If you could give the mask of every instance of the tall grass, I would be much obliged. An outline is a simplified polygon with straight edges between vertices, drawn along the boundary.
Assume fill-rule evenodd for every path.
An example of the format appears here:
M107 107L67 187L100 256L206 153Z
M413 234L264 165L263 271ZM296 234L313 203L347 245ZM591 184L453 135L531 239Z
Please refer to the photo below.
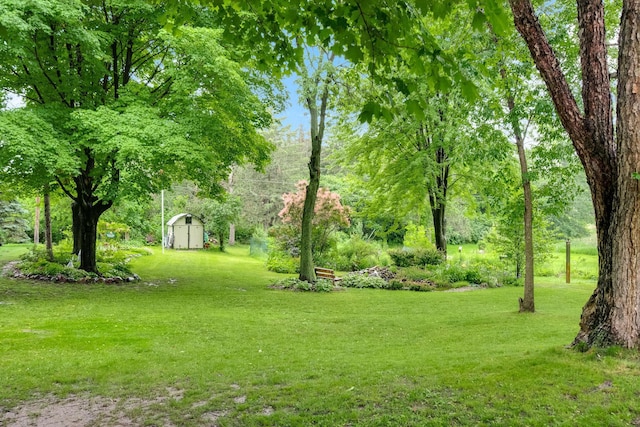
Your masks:
M580 354L564 348L576 334L581 308L592 290L594 282L567 285L558 280L539 281L536 290L537 314L517 314L519 288L489 289L463 293L432 292L426 293L359 290L319 294L276 291L266 288L278 275L266 271L262 261L250 258L246 247L235 247L227 253L170 251L136 259L132 267L144 280L134 285L57 285L0 279L0 342L3 348L0 369L0 407L7 409L22 401L48 394L148 398L166 395L168 389L183 390L182 397L131 412L139 425L173 424L183 426L207 425L213 414L220 426L364 425L368 426L411 425L627 425L640 419L640 408L633 404L640 388L640 366L635 353L595 351Z

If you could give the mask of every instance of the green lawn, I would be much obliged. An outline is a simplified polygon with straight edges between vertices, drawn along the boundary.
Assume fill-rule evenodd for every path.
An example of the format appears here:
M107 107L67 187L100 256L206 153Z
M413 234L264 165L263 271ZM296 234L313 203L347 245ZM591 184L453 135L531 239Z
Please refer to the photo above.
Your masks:
M135 259L132 267L143 278L140 283L116 285L67 285L0 280L0 414L25 401L46 396L95 396L148 402L144 405L122 406L137 425L220 426L277 425L281 426L498 425L546 426L627 425L640 422L637 394L640 389L640 365L635 353L609 351L578 353L564 348L576 335L581 309L596 284L586 279L567 285L557 278L539 278L536 289L537 314L517 314L522 288L499 288L460 293L368 290L353 289L327 294L294 293L267 289L267 285L279 276L266 271L262 261L247 257L248 247L235 247L227 253L169 251ZM0 264L17 256L20 248L0 246Z

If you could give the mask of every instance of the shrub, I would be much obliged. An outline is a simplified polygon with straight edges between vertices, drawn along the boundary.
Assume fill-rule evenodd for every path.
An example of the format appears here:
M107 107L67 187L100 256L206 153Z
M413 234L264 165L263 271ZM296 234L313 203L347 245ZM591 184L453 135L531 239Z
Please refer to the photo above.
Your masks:
M414 260L413 253L407 250L396 249L388 251L388 253L394 264L399 267L408 267L414 265L413 262Z
M395 279L393 279L388 282L387 283L386 289L393 290L400 290L404 288L404 284L401 280Z
M443 253L439 251L435 249L422 249L414 251L414 256L416 261L416 265L426 266L427 265L437 265L442 264L445 260Z
M423 249L432 248L433 245L427 235L425 227L421 225L416 225L410 222L406 227L406 231L403 243L405 247L416 249Z
M429 284L430 283L411 282L409 285L409 290L422 292L426 292L433 291L434 289L433 285Z
M349 238L337 244L335 248L328 253L324 258L322 264L330 266L335 269L345 271L356 271L375 266L385 266L390 264L390 259L387 254L383 251L378 243L364 239L359 235L351 235Z
M71 246L65 244L55 246L54 261L50 262L46 257L46 250L40 246L25 254L21 257L23 261L18 265L18 269L27 276L32 275L45 276L62 281L74 281L98 278L96 274L86 272L78 268L79 264L77 255L71 254ZM150 253L146 248L133 248L117 244L111 245L105 246L99 246L96 254L97 262L97 267L101 277L108 278L128 278L134 276L127 263L132 257Z
M413 266L411 267L404 268L399 272L399 276L406 279L410 281L418 281L427 280L432 278L433 274L432 272L418 267Z
M323 279L317 280L316 283L310 283L306 281L302 281L297 278L286 278L278 281L270 287L278 288L286 290L300 291L317 292L331 292L336 288L331 280L327 280Z
M396 249L388 252L394 264L400 267L402 267L436 265L442 264L445 260L442 253L435 249L422 249L412 250Z
M500 283L504 286L513 286L517 287L519 286L523 286L524 282L524 278L517 278L512 275L503 275L505 276L501 277Z
M299 259L291 257L287 253L274 249L269 251L266 264L268 270L278 273L283 273L292 274L296 273L299 267Z
M260 256L268 252L268 235L265 229L261 226L257 226L254 230L250 238L250 256Z
M387 287L387 282L383 279L379 277L374 277L366 275L360 274L347 274L343 279L340 284L344 287L359 288L365 288L382 289Z

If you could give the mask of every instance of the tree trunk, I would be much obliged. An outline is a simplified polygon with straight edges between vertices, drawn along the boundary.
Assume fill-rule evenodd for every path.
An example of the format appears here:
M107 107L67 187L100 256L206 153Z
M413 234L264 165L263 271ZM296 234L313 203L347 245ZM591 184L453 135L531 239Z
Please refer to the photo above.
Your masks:
M51 215L50 196L50 192L49 185L46 185L44 195L44 204L45 226L45 242L47 258L49 261L53 262L54 258L52 246L52 232Z
M80 250L82 245L82 229L81 225L82 223L82 219L79 204L74 200L71 205L72 215L72 230L73 246L72 253L77 255Z
M447 242L445 232L445 206L438 203L434 196L430 196L431 206L431 211L433 220L434 230L436 249L442 252L446 257L447 249Z
M309 171L309 183L306 188L305 202L303 208L303 212L301 228L300 261L300 270L299 279L303 281L315 282L316 278L314 269L312 244L313 222L316 201L320 183L320 166L321 150L324 132L326 112L329 95L329 86L332 76L329 71L323 80L318 74L313 79L309 78L305 84L306 98L307 107L310 114L310 131L312 150L308 165ZM332 53L328 61L333 62L334 57ZM318 100L318 90L320 90L320 95Z
M234 223L230 223L229 228L229 237L228 242L230 247L231 246L235 245L236 242L235 235L236 228Z
M640 184L634 177L640 163L640 107L638 98L640 70L640 4L636 1L624 1L619 34L616 141L613 136L613 120L604 23L604 6L601 0L578 0L578 13L582 75L582 96L584 107L584 116L580 114L578 107L571 95L558 61L550 47L528 0L510 0L516 26L528 45L533 58L549 89L557 111L584 166L593 199L598 239L599 277L596 289L583 309L579 332L573 343L589 346L620 345L631 348L640 347L640 222Z
M436 163L438 166L438 173L435 178L435 187L429 191L429 199L433 220L436 249L444 254L445 258L447 254L446 223L446 204L449 179L449 166L447 153L443 147L439 147L436 151L435 156Z
M233 222L229 224L229 238L228 240L229 246L234 246L236 242L236 236L235 238L236 229L235 225ZM234 191L234 171L232 167L228 180L228 192L231 196L232 195Z
M88 272L98 273L97 267L96 254L97 232L97 226L100 214L93 206L88 205L82 206L82 203L80 208L82 221L80 225L81 231L81 235L79 252L80 256L80 266L79 268Z
M87 158L85 167L79 175L74 178L75 188L75 198L64 186L63 189L73 200L72 206L74 253L80 255L80 269L98 274L96 259L97 227L100 216L113 205L112 201L102 201L94 194L95 184L92 175L95 165L95 161L89 149L85 150ZM118 179L116 176L115 180L117 183Z
M533 236L533 211L531 185L528 175L528 169L522 133L516 137L516 142L520 164L524 199L524 231L525 253L525 271L524 296L519 305L520 312L535 312L534 293L534 259Z
M500 70L501 77L506 87L506 91L507 105L510 116L510 121L516 144L520 167L523 192L524 212L523 218L525 251L525 271L524 294L523 298L519 298L519 312L535 312L534 291L534 253L533 230L533 199L524 144L525 134L516 113L515 97L509 84L506 67L502 66ZM518 266L516 277L520 279L520 266ZM497 44L497 36L495 40Z
M35 245L40 244L40 197L38 196L35 200L35 209L34 232L33 241Z
M602 220L598 222L600 274L598 286L583 310L579 333L575 342L584 342L590 345L620 345L631 348L640 348L640 183L633 175L640 170L640 117L638 95L640 88L638 81L640 74L640 5L636 2L624 1L619 40L618 72L617 136L617 179L611 204L607 204L607 200L594 200L596 204L604 204L600 211L609 207L610 221Z
M320 149L313 148L309 165L310 181L306 188L306 192L301 229L300 264L300 272L299 279L310 282L315 282L316 278L314 269L312 244L313 222L315 204L319 187L319 180L320 176L319 161Z
M312 240L314 211L320 180L320 159L321 153L322 133L319 128L320 124L324 125L324 113L320 119L318 110L314 100L308 99L307 102L310 114L312 150L310 160L308 164L310 181L306 189L301 228L300 263L300 272L299 279L310 282L315 282L316 278L314 270Z

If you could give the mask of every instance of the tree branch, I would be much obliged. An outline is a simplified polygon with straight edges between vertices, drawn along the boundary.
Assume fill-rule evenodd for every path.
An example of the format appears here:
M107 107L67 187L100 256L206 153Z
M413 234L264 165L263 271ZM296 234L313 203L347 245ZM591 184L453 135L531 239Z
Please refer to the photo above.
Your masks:
M588 144L588 135L585 128L585 122L571 91L556 55L549 43L547 38L535 14L530 0L510 0L510 5L513 13L515 26L525 41L538 70L545 82L564 128L566 129L578 152L586 153L586 144Z
M63 103L68 106L71 106L64 96L64 94L60 92L56 84L51 78L46 71L46 68L42 62L38 52L37 41L37 33L34 33L34 55L37 63L43 75L60 98Z
M67 189L60 179L60 178L56 176L55 179L56 181L60 186L63 192L74 201L77 202L78 202L78 198L73 196Z

